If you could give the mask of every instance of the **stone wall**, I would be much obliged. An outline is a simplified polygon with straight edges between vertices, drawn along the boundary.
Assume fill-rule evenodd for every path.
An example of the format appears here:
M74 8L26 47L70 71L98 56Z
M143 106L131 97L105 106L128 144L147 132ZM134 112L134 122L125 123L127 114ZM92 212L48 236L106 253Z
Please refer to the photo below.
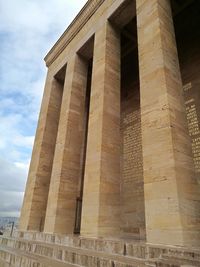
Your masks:
M142 155L142 146L141 123L140 95L139 88L138 66L137 48L127 56L122 59L121 71L122 75L121 80L121 199L122 207L121 211L122 221L122 229L123 235L140 239L145 239L145 219L144 196L143 164Z
M186 107L186 111L188 124L188 128L192 141L192 149L194 161L195 171L196 178L200 181L200 55L199 51L200 43L200 33L197 25L200 25L199 11L198 6L198 2L186 10L181 14L174 19L174 21L176 32L177 44L179 55L180 66L182 78L183 86L183 91ZM193 14L193 16L190 15Z
M139 97L139 91L138 84L132 83L129 89L127 96L122 99L121 112L121 134L122 148L121 155L121 167L122 189L122 218L123 224L122 228L124 233L133 235L136 237L143 235L143 231L145 227L144 208L144 189L143 176L142 153L141 126L140 104Z

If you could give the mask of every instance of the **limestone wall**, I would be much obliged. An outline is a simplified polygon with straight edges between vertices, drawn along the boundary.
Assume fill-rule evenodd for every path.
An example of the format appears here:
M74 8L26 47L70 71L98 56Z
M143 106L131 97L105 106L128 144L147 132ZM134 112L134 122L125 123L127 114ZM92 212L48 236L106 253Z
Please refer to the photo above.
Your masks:
M132 83L127 90L126 96L123 96L121 102L121 146L121 175L122 185L121 189L122 211L122 223L123 221L122 229L125 234L132 235L137 238L138 237L144 238L145 221L144 210L144 193L143 170L142 151L141 128L140 100L139 97L139 83Z
M200 181L200 55L199 51L200 43L200 33L197 25L200 25L200 19L198 13L198 9L193 4L188 10L184 11L182 15L177 17L174 21L175 25L177 42L181 72L183 85L183 90L186 107L187 119L188 123L189 133L192 139L192 148L195 168L195 172L196 178ZM193 15L191 18L191 13Z

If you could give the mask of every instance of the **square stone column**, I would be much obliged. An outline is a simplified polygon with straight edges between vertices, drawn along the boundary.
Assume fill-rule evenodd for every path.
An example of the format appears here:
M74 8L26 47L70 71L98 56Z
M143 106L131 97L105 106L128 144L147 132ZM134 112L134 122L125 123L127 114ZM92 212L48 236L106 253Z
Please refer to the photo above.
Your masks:
M89 118L88 137L83 197L81 234L87 236L103 236L119 234L120 216L120 36L119 32L114 29L108 21L102 27L95 35L94 51L92 77L91 94Z
M145 202L146 222L147 242L173 245L198 245L200 241L200 215L199 210L200 206L199 199L200 201L199 187L194 177L194 170L191 149L191 141L188 134L183 96L182 87L173 22L169 0L137 0L137 17L138 39L140 79L141 103L142 137L143 148L144 180Z
M62 99L62 95L63 89L61 84L48 72L41 108L38 125L36 133L30 166L29 172L23 204L21 212L19 228L21 230L35 230L39 231L43 230L44 221L49 188L52 166L55 146L59 119L60 113L60 108Z
M84 139L85 107L86 108L85 104L87 81L88 63L78 55L74 54L67 65L64 88L61 110L57 139L50 186L44 232L68 234L72 234L74 230L76 205L76 200L78 196L78 185L79 181L82 177L82 167L81 165L82 161L81 157Z

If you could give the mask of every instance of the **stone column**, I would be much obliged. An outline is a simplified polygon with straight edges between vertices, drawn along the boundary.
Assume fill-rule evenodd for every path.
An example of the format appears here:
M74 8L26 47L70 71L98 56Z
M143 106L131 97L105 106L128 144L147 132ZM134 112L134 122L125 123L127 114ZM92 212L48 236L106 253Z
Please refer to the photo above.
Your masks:
M32 155L28 178L26 188L20 219L20 224L19 226L20 230L35 230L40 231L43 229L48 193L50 180L55 146L60 110L63 89L61 84L48 72L41 108L37 130Z
M137 17L138 37L140 80L143 153L144 175L145 206L146 218L147 242L173 245L197 245L200 239L199 229L200 223L199 216L200 198L199 189L194 178L194 171L191 150L191 142L188 133L186 121L185 110L182 92L182 87L173 22L169 0L137 0Z
M88 134L88 138L84 184L82 215L81 234L87 236L98 236L119 234L120 212L119 214L120 180L120 35L111 25L107 21L95 35L92 79Z
M76 205L76 200L78 192L78 184L82 173L81 158L84 139L84 126L85 104L88 65L86 61L76 54L74 54L67 65L61 111L55 153L50 187L47 208L44 232L55 233L72 234L74 229Z

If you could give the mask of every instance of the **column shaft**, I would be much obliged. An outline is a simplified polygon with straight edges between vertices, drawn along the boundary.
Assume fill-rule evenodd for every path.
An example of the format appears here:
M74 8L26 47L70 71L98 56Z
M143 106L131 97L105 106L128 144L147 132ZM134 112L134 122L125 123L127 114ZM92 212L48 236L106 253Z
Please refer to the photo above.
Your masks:
M188 244L197 244L200 239L197 231L199 228L199 219L198 208L200 196L198 186L194 177L194 171L191 153L191 142L188 134L182 90L182 86L172 17L170 4L170 0L137 0L137 16L138 38L140 78L141 102L142 135L143 147L144 181L147 241L153 243L158 243L179 245Z
M41 108L39 120L32 155L28 178L26 188L20 219L20 230L34 230L41 231L43 227L44 223L48 193L51 174L57 132L62 96L62 85L52 77L50 73L48 73Z
M48 200L47 210L45 222L45 227L44 231L52 233L72 234L74 229L76 205L76 199L78 195L78 185L82 172L81 160L84 138L84 130L85 102L87 82L88 63L76 54L70 60L67 65L61 112L59 124L58 133L56 144L55 154Z
M81 234L86 235L102 235L119 233L120 216L119 212L120 184L120 34L107 22L95 35L93 66L92 76L91 95L89 119L88 138L84 184L83 203Z

